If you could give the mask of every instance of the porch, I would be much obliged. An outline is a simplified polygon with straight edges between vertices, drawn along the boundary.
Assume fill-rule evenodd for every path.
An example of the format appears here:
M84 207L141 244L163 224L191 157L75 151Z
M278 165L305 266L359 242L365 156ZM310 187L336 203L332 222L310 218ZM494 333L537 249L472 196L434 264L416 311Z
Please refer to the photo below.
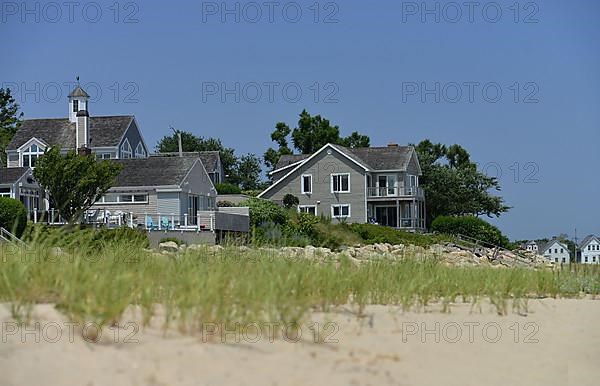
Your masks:
M381 225L409 231L425 231L425 202L422 200L394 200L370 202L367 203L367 215L369 223Z

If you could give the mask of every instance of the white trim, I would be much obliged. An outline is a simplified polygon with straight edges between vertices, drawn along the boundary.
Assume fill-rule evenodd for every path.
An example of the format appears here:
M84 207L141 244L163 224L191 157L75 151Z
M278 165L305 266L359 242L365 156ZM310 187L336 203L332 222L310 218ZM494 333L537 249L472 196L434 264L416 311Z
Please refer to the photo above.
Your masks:
M350 173L331 173L330 176L330 192L333 194L344 194L351 193L351 178ZM340 176L344 176L344 175L348 176L348 190L346 191L342 190L336 191L334 191L334 177ZM339 187L341 188L342 186L342 180L340 179Z
M301 160L285 166L278 169L276 169L268 173L268 175L271 175L281 171L297 165L302 163L308 159L309 157L306 158Z
M337 219L343 219L350 218L351 216L351 204L332 204L331 207L331 217ZM348 209L348 215L346 216L342 215L342 207L346 207L347 205ZM339 207L340 209L340 214L339 216L335 216L334 213L334 209L335 207Z
M312 174L304 174L302 175L301 176L301 192L299 193L307 195L313 194L313 178ZM310 177L310 191L305 191L305 185L304 178L306 177Z
M41 147L38 145L42 145L40 146L45 148L44 149L48 147L48 144L41 140L35 137L33 137L30 139L18 148L16 150L17 152L21 152L24 148L26 148L30 147L31 143L36 142L37 142L38 147Z
M93 205L121 205L126 204L124 205L133 204L149 204L149 193L138 193L116 192L107 192ZM114 201L106 202L104 200L107 195L116 196L118 200ZM143 201L135 201L133 196L144 196L147 198ZM131 196L132 201L120 201L121 196Z
M312 208L314 208L314 215L317 216L318 214L318 210L317 205L298 205L297 209L299 213L301 213L301 209ZM307 211L306 213L308 213Z
M137 145L134 151L135 158L147 158L147 154L143 144L140 140ZM140 148L141 146L141 152L138 152L138 148Z
M328 148L332 148L345 157L362 168L366 171L370 171L368 168L349 157L333 145L328 143L320 149L305 160L305 161L298 165L289 172L286 175L279 179L273 184L257 196L258 198L262 198L263 195L272 189L279 184L305 164L314 158L324 150Z
M125 139L122 143L119 149L119 158L122 159L129 159L133 158L133 150L127 138L125 138ZM129 150L123 150L123 148L125 145L126 143ZM125 157L124 154L125 153L126 153L130 156L129 157Z

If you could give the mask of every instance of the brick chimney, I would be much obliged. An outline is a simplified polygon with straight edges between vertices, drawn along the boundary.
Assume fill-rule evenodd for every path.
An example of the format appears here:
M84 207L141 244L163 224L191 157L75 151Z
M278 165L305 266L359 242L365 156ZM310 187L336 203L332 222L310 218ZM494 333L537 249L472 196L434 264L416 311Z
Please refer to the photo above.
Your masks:
M89 113L85 110L81 110L77 112L76 119L76 148L78 149L84 147L89 147Z
M84 146L77 149L78 155L81 156L87 156L91 155L91 149L87 147Z

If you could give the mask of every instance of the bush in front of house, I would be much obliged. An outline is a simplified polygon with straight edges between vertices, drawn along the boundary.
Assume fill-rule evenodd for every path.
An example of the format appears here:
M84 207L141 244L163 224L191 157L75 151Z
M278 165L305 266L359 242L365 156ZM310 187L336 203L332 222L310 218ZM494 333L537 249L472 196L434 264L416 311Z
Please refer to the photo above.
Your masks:
M289 209L292 208L297 207L299 204L299 198L291 194L286 194L283 198L283 203L284 207Z
M24 205L20 201L7 197L0 197L0 226L4 228L20 238L26 228L27 222L27 211Z
M394 245L402 244L409 245L408 244L426 247L438 242L444 241L442 237L437 236L426 235L399 230L389 227L372 224L361 224L355 223L349 225L348 228L359 236L364 244L387 243Z
M241 190L238 186L228 183L220 183L215 186L216 189L218 194L222 195L233 194L241 194Z
M218 207L235 207L238 205L230 201L224 200L222 201L218 201L217 204Z
M510 247L509 239L496 227L477 217L471 216L463 216L459 217L447 216L439 216L431 223L431 229L435 232L451 235L463 235L506 248Z
M272 223L278 225L284 225L288 222L288 217L286 212L283 208L271 201L257 198L251 198L244 201L238 206L245 207L249 207L250 221L250 226L259 226L265 223Z

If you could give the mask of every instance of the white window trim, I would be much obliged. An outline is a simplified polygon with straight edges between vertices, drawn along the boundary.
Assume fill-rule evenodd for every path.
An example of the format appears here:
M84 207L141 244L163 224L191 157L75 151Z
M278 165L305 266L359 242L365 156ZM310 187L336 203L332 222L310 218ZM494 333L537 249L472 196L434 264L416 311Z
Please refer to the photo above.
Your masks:
M313 192L313 178L312 174L303 174L301 177L301 194L312 194ZM310 179L310 191L306 192L305 189L304 179L305 177L309 177Z
M30 141L28 146L21 148L18 153L19 155L19 166L21 167L25 166L24 163L24 158L27 157L29 158L29 167L34 168L31 164L31 156L33 155L37 156L37 159L44 154L45 150L45 146L40 144L38 141ZM33 145L37 145L38 151L36 152L31 152L29 151Z
M330 190L332 194L341 193L351 193L351 182L350 173L332 173L330 176ZM348 190L346 191L334 191L334 178L338 176L344 176L344 175L348 176ZM342 184L340 179L340 188Z
M146 156L146 152L141 142L139 142L135 150L135 158L145 158Z
M120 151L121 155L120 153L121 158L125 159L126 158L133 158L133 151L131 146L127 138L126 138L121 146ZM128 157L124 156L127 155L128 155ZM127 145L127 147L124 146Z
M117 200L113 202L105 202L105 196L102 196L95 204L107 205L111 205L134 204L147 204L149 199L149 193L107 193L107 195L112 195L116 196ZM134 201L134 196L141 196L141 195L145 196L145 201ZM121 196L131 196L133 201L121 201Z
M332 218L341 219L350 218L351 216L351 204L332 204L331 207L331 216ZM346 216L341 215L342 211L341 208L345 206L349 207L348 208L348 215ZM340 209L340 216L335 216L334 213L334 209L335 207L339 207Z
M315 214L313 215L317 216L318 214L318 212L317 205L298 205L298 212L301 213L301 209L312 208L316 209L315 210Z

